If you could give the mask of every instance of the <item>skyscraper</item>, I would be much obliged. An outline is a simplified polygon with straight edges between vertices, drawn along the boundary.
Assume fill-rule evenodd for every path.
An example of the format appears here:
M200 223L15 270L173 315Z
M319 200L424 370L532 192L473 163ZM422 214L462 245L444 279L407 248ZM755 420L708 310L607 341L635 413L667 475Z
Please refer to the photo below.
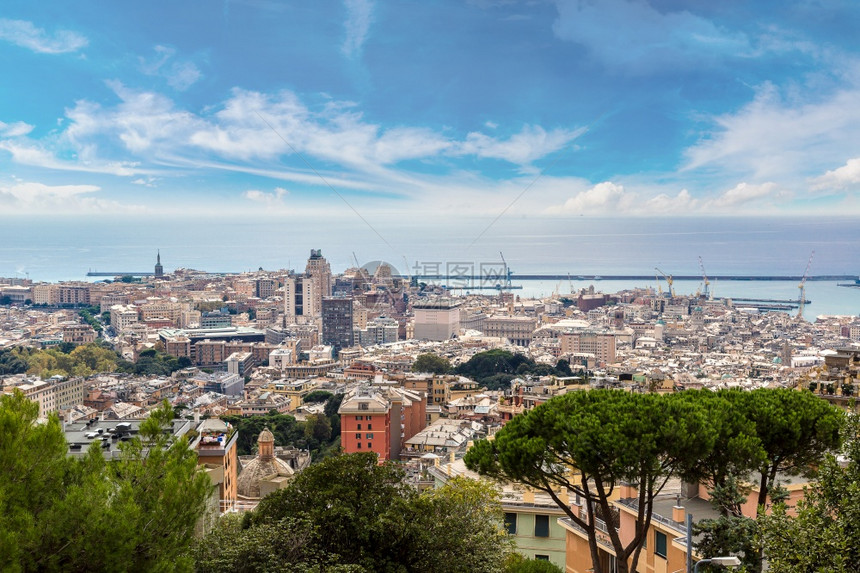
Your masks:
M156 266L154 268L154 274L155 278L162 278L164 273L163 272L163 267L160 260L160 250L158 250Z
M323 344L332 345L336 352L344 348L352 347L354 343L353 320L353 302L351 298L339 297L323 297L322 302L322 334Z
M322 255L320 249L312 249L306 267L306 275L312 278L316 284L315 294L315 309L321 309L323 297L327 297L332 295L332 275L330 265Z
M295 324L305 324L313 322L314 318L318 317L320 312L320 305L317 301L317 281L307 276L286 276L284 283L284 312L286 325Z

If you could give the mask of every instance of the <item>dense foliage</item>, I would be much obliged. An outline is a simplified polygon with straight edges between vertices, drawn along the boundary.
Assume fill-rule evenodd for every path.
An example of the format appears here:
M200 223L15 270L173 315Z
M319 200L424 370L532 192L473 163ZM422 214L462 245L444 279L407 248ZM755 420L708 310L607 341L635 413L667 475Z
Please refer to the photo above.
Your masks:
M192 365L190 359L186 357L175 357L156 349L153 348L141 351L136 362L131 362L120 359L117 365L116 371L122 373L129 373L142 376L168 376L174 372Z
M547 560L543 560L529 559L518 553L511 553L507 558L504 565L503 573L564 573L562 569L551 562Z
M63 344L56 347L40 350L23 347L0 350L0 375L7 374L29 373L45 379L58 374L65 377L80 376L89 376L94 374L118 372L146 376L168 376L177 370L191 366L190 360L185 357L174 357L155 349L142 351L137 362L126 361L115 351L103 342L97 342L78 346Z
M335 395L327 394L331 396L326 402L323 414L309 416L305 422L299 422L292 416L280 414L274 411L266 415L245 417L235 416L223 416L222 419L235 427L239 434L237 441L237 451L239 455L253 455L256 451L256 440L264 428L268 428L273 433L276 445L293 446L310 451L312 459L316 462L336 454L340 451L340 417L337 411L343 398L343 394Z
M0 571L123 571L190 570L193 564L188 553L195 526L203 514L206 500L212 492L211 481L197 466L197 458L184 439L175 440L162 430L170 421L173 412L166 404L154 412L141 426L139 435L120 445L121 454L118 460L106 461L97 441L81 459L69 458L61 423L52 415L46 423L37 425L38 405L17 394L0 396Z
M842 463L833 453L828 453L821 463L816 481L806 489L804 498L798 504L796 517L790 515L790 508L784 503L775 504L771 515L759 517L760 538L771 572L776 573L799 573L823 571L845 573L860 571L860 461L860 418L853 413L847 421L844 434L845 444Z
M628 482L638 487L639 505L633 534L623 541L612 527L607 536L619 558L618 571L635 571L644 537L651 520L654 499L671 477L710 483L723 505L724 519L734 518L743 500L731 488L740 480L754 478L765 495L759 506L773 499L779 473L796 474L810 472L831 448L839 446L840 412L807 392L784 390L758 390L751 392L685 392L669 395L637 394L607 389L564 394L514 419L495 435L495 440L478 442L465 456L466 465L484 475L524 483L548 493L576 524L587 532L593 557L597 550L596 531L590 519L584 520L557 497L558 487L571 489L590 502L586 510L609 515L615 485ZM722 554L747 550L752 568L760 563L756 548L742 542L749 539L749 522L737 520L728 531L723 523L713 530L705 549ZM600 561L593 559L596 573L601 573ZM727 548L725 540L737 541L737 545ZM575 467L584 479L571 470Z
M450 373L452 369L450 361L446 358L432 353L423 353L418 356L412 366L412 371L418 373L445 374Z
M421 495L403 483L403 471L394 464L378 464L375 454L364 453L337 456L313 466L296 476L289 486L266 497L255 511L246 515L242 523L228 521L200 543L196 553L198 571L310 571L314 570L368 572L499 572L511 545L502 527L501 509L494 488L485 483L463 479L452 480L449 484Z
M492 390L507 388L514 378L524 376L571 376L570 364L565 360L560 360L555 367L545 364L538 364L532 359L522 354L516 354L505 350L495 349L476 354L465 363L461 364L453 371L457 374L463 375Z

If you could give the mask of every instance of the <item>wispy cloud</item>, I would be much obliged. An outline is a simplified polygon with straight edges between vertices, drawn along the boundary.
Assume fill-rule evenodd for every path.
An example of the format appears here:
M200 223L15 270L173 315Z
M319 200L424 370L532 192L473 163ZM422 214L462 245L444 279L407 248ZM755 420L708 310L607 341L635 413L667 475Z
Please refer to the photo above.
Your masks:
M38 28L28 21L0 18L0 39L31 50L38 53L57 54L75 52L88 45L87 38L76 32L65 30L60 30L50 33L41 28Z
M822 172L836 160L847 160L846 154L860 147L860 87L851 86L823 95L811 89L801 89L796 86L785 94L775 85L766 83L758 88L754 100L737 111L713 117L713 130L685 152L684 173L696 170L733 174L748 180L758 181L773 180L782 181L803 180Z
M48 185L37 182L25 182L21 181L8 185L0 184L0 204L11 212L54 213L72 214L85 212L89 213L94 212L143 212L146 208L136 205L130 205L93 196L102 189L93 185Z
M722 28L710 21L685 10L660 12L646 0L556 0L558 15L553 27L556 37L583 45L594 59L614 70L637 75L661 70L694 67L716 58L741 55L750 51L749 40L744 34Z
M166 46L159 45L154 48L155 56L149 59L139 57L141 73L151 76L163 77L171 87L179 91L185 91L198 81L203 76L195 63L189 60L179 60L175 58L176 50Z
M242 195L247 199L254 202L263 204L270 207L281 206L284 204L283 200L289 193L285 188L277 187L270 193L258 190L247 190Z
M836 169L828 171L823 175L812 180L813 189L818 190L839 190L857 187L860 183L860 158L851 158L844 165Z
M353 58L360 54L363 46L367 38L372 21L373 9L373 2L370 0L346 0L344 2L347 12L347 18L345 24L346 37L341 48L342 52L348 57Z
M20 121L9 124L0 121L0 136L5 137L16 137L28 134L33 130L34 126L28 124Z

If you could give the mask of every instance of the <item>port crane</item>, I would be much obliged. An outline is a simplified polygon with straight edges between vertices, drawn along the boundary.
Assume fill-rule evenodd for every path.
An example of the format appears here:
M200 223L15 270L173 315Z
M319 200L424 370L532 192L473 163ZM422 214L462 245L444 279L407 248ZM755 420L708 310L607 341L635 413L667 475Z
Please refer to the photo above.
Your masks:
M667 284L670 298L675 298L675 293L673 287L673 277L670 275L668 275L661 270L655 266L655 270L662 275L665 280Z
M797 319L802 319L806 302L805 285L813 259L815 252L813 249L810 256L800 283L798 286L799 290L798 309Z
M703 294L706 299L711 300L712 298L709 288L710 282L708 278L704 267L703 260L701 256L699 256L698 259L699 266L702 273L703 281Z
M501 285L501 289L512 290L511 276L512 274L501 251L500 252L500 256L504 266L504 281Z

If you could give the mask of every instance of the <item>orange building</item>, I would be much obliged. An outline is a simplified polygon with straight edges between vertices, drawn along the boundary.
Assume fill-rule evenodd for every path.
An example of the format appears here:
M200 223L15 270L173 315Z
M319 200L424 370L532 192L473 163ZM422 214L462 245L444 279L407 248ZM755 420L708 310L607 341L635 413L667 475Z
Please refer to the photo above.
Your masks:
M686 538L686 514L691 514L694 523L704 519L716 518L718 513L706 498L705 486L685 483L682 488L684 495L677 491L661 493L654 502L653 513L636 569L640 573L669 573L686 570L687 549ZM557 521L567 532L565 573L584 573L594 570L586 532L580 528L567 517ZM620 498L612 502L619 515L617 532L625 546L634 539L638 502L637 491L633 486L622 485L619 489ZM597 520L598 555L604 571L615 571L616 556L609 538L607 527L613 525ZM786 477L780 482L789 491L788 506L795 506L803 495L803 486L809 483L806 479ZM755 517L758 489L754 484L742 511L747 517ZM570 506L585 519L586 514L584 506L575 503ZM694 552L692 561L697 561L702 557Z
M398 459L404 442L426 426L426 404L424 396L420 393L397 388L362 385L355 389L345 397L339 409L341 417L341 445L345 453L365 452L369 451L376 452L381 460Z
M197 430L199 434L191 446L197 452L199 463L208 467L216 468L220 471L210 472L213 482L219 483L220 512L224 512L234 507L237 500L237 485L238 463L236 442L238 438L238 432L228 424L219 419L212 418L202 422Z

